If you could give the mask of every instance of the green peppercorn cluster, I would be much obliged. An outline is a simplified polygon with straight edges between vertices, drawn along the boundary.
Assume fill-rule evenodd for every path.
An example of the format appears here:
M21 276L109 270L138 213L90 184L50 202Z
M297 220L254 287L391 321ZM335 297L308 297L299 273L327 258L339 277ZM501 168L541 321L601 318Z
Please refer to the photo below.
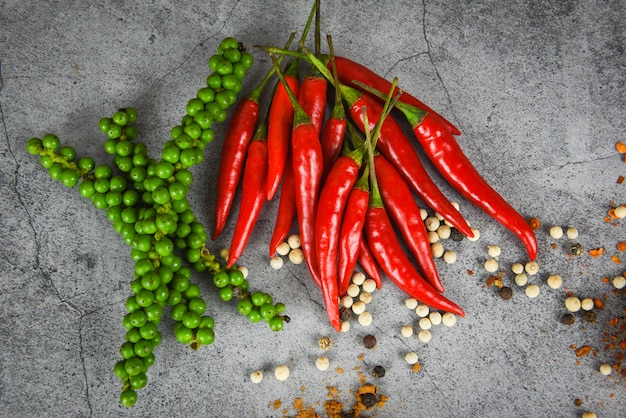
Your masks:
M191 168L203 161L205 148L215 138L212 123L226 120L226 110L235 103L247 71L254 60L234 38L225 38L219 46L218 53L210 58L208 63L213 73L207 77L206 83L188 103L180 124L171 129L171 139L164 144L159 160L151 158L145 144L136 141L137 131L134 125L138 114L134 108L119 109L112 117L100 119L99 128L105 135L104 150L113 157L113 167L106 164L97 165L92 157L84 157L77 160L74 148L62 144L55 134L29 139L26 146L29 153L40 156L40 164L48 170L52 179L61 181L67 187L77 186L80 195L91 200L96 208L104 210L114 228L131 248L131 256L135 264L133 280L130 285L131 294L125 304L127 312L122 322L126 332L125 342L120 347L121 360L114 365L114 373L122 380L121 405L132 406L137 402L137 391L147 385L147 371L155 360L153 351L161 342L162 337L158 327L167 306L174 321L174 333L178 341L195 349L211 344L215 338L213 318L206 314L207 305L197 284L191 282L192 270L211 273L220 298L224 301L238 300L237 311L253 322L265 321L273 331L280 331L288 317L282 315L285 307L265 292L249 290L249 283L238 268L226 269L207 248L207 232L197 219L187 198L192 180Z

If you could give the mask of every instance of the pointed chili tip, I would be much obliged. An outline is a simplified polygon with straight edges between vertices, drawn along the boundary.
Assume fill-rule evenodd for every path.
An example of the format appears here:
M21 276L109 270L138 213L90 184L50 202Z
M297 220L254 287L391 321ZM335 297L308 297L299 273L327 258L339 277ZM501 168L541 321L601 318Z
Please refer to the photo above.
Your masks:
M335 319L331 321L331 324L333 327L337 332L341 332L341 322L339 319Z

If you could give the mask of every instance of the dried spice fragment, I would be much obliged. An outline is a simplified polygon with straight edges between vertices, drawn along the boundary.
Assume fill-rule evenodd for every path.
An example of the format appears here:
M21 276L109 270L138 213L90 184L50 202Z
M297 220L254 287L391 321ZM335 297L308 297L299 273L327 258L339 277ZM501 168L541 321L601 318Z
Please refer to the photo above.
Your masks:
M591 352L591 347L587 345L585 345L576 349L575 352L576 357L583 357L587 355Z

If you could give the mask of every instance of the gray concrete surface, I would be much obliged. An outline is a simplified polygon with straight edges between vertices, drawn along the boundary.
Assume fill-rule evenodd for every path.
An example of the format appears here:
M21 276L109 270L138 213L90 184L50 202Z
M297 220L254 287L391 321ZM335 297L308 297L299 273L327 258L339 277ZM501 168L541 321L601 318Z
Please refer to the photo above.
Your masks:
M363 416L392 417L577 417L590 410L600 417L626 416L625 381L614 373L609 378L598 373L599 364L612 361L617 351L605 349L610 317L623 315L624 303L601 278L620 275L626 267L613 261L618 241L626 239L624 220L610 224L603 220L612 204L626 203L625 186L616 183L626 168L614 145L624 138L624 1L387 1L322 1L322 31L333 35L337 53L352 58L389 77L398 76L401 85L457 124L463 132L460 144L488 181L525 216L539 218L540 272L529 281L540 285L540 296L530 300L517 285L512 299L504 302L485 283L489 275L483 268L488 244L501 246L500 267L505 283L512 284L511 264L528 261L520 244L513 236L458 196L434 174L436 180L482 235L477 242L445 243L459 255L456 264L438 263L448 297L460 304L468 314L452 328L434 327L430 344L400 336L400 328L418 317L404 306L404 295L387 280L368 307L375 320L367 329L353 320L350 332L337 334L326 323L321 296L302 265L290 265L273 272L266 256L276 205L267 205L241 262L250 269L252 286L269 292L286 304L291 323L279 334L237 316L233 305L219 302L206 276L196 275L216 322L217 340L197 353L175 342L169 318L162 322L163 343L156 351L156 363L134 409L118 406L119 382L112 372L124 334L121 321L133 271L129 251L100 210L53 180L23 148L27 138L53 132L83 155L106 161L96 122L124 105L139 109L138 129L144 141L156 153L208 73L207 60L223 37L234 36L246 44L282 45L291 30L303 28L310 1L177 1L27 2L8 0L0 8L0 159L0 226L0 417L212 416L294 416L301 412L297 401L326 417L325 401L336 399L349 411L362 382L373 382L388 399L385 405L364 412ZM217 161L224 127L217 127L218 136L202 166L196 168L191 200L197 215L209 226L213 211ZM566 292L582 297L607 298L594 323L560 324ZM579 228L578 242L588 249L605 247L602 257L567 257L571 240L550 238L547 230L553 225ZM318 337L331 335L330 370L321 373L314 365ZM250 89L270 66L267 57L253 49L257 64L245 84ZM291 377L282 383L273 377L273 368L281 363L290 366ZM422 369L416 374L403 359L407 351L417 352ZM549 274L561 274L565 286L554 291L544 283ZM226 246L234 225L232 218L222 238L211 244L215 252ZM364 349L361 338L369 332L379 337L376 350ZM577 359L573 348L589 344L596 353ZM252 384L248 374L258 368L266 373L262 383ZM387 376L376 380L371 373L377 363L386 366Z

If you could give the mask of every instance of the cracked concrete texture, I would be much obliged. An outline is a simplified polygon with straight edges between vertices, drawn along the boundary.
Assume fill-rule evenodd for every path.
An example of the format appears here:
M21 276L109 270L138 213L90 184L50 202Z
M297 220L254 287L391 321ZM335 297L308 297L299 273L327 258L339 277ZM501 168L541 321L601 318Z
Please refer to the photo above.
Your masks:
M625 187L615 182L626 170L614 144L624 138L624 3L619 1L458 1L322 1L322 32L332 34L337 53L355 59L389 78L399 76L401 86L447 117L463 131L459 143L487 180L525 216L536 216L544 222L538 236L540 273L530 279L541 286L540 297L531 300L515 285L512 301L501 301L485 283L486 245L498 245L504 250L499 262L506 281L512 283L511 264L526 261L526 254L512 235L466 202L427 166L449 199L461 202L462 213L482 232L479 242L444 242L459 258L453 265L437 260L448 297L463 306L468 315L451 328L435 327L430 344L400 336L400 328L417 320L415 313L403 307L404 295L388 281L369 306L375 323L363 328L353 317L351 332L336 334L328 326L321 296L302 265L286 264L280 271L270 269L266 252L276 213L276 205L266 205L241 262L251 270L251 285L286 303L291 322L279 335L237 316L234 306L221 303L204 275L195 275L216 321L216 342L194 353L175 342L169 316L162 321L163 343L158 347L147 387L139 392L139 402L131 411L118 406L119 382L112 372L125 332L121 324L134 267L128 249L101 211L73 191L54 182L23 147L27 138L53 132L83 155L107 162L96 122L119 107L134 106L139 110L138 131L155 155L208 73L206 62L224 36L235 36L247 45L282 45L292 29L301 30L309 11L309 1L173 1L27 3L8 0L0 17L0 256L0 416L296 416L296 398L324 416L324 402L334 397L349 409L361 382L374 382L389 399L385 406L368 411L370 416L414 417L419 416L580 416L588 409L603 417L620 417L626 409L624 380L599 375L597 367L615 354L603 349L608 317L620 314L625 305L601 278L621 274L625 265L610 262L617 242L624 239L624 222L613 226L603 220L611 203L626 203ZM195 168L190 202L205 225L211 225L220 139L215 140L202 165ZM596 323L566 327L559 322L567 289L581 296L608 297ZM550 225L575 226L586 249L604 246L607 254L596 259L568 257L570 241L549 238ZM317 339L324 335L333 336L328 372L316 370ZM257 65L246 81L247 92L263 77L271 62L254 48ZM232 218L221 238L211 245L214 253L227 246L234 227ZM543 282L550 273L562 274L566 289L552 290ZM422 370L416 374L403 360L407 350L418 353ZM271 374L278 363L291 368L291 379L280 383ZM593 345L597 355L576 359L570 346ZM363 349L362 337L371 332L379 341L375 350ZM267 376L258 386L250 383L248 374L258 368ZM383 364L388 374L380 380L371 376L374 365ZM215 126L217 138L222 138L225 126Z

